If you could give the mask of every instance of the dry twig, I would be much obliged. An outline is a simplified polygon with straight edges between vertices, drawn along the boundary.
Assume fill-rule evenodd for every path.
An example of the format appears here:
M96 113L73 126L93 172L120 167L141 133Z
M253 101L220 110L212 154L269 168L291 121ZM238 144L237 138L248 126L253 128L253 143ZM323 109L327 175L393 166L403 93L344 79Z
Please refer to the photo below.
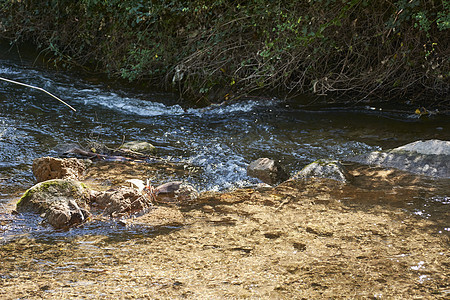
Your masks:
M75 111L77 110L70 105L56 96L46 90L42 88L30 85L12 80L6 78L0 77L0 80L15 84L20 85L38 90L39 90L51 96L59 101L70 108L71 110Z

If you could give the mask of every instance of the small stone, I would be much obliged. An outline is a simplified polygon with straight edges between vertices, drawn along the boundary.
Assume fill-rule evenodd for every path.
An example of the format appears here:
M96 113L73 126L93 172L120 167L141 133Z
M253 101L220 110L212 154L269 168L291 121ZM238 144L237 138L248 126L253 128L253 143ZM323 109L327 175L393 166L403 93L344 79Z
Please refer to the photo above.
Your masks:
M159 202L166 203L189 204L193 203L197 199L199 195L196 189L192 186L188 184L181 181L176 181L172 182L169 182L161 185L155 188L156 196L156 201Z
M317 178L327 178L342 182L347 182L350 176L343 167L339 161L333 160L320 159L306 166L299 172L293 176L293 179L308 178L314 177Z
M283 167L277 162L272 159L266 158L259 158L248 165L247 170L247 175L251 177L257 178L264 182L271 185L275 185L288 179L289 177Z
M118 219L117 224L123 226L127 226L128 224L127 220L121 220L123 219L119 220Z
M125 181L127 183L131 185L129 186L137 189L137 190L141 192L145 189L146 185L143 180L137 179L129 179Z
M214 212L214 208L212 206L208 205L204 205L203 208L202 208L205 213L212 213Z
M147 142L143 141L132 141L130 142L125 143L119 148L122 149L126 149L141 153L148 154L155 154L156 152L156 148L151 144Z

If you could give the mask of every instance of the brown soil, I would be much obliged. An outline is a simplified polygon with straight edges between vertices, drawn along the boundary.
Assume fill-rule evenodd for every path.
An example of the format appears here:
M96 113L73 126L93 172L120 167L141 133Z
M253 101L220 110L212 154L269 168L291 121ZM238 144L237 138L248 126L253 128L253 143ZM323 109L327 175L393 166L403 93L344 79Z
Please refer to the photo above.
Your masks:
M391 205L389 197L384 204L368 199L391 195L393 202L396 195L412 197L424 191L413 184L403 188L380 185L377 190L340 184L331 180L311 180L309 181L288 181L275 188L237 190L229 193L203 193L196 205L181 208L182 216L177 216L184 225L174 229L166 229L150 234L117 239L102 235L86 235L54 243L23 238L0 246L0 298L5 299L76 299L84 298L107 299L165 299L172 298L216 299L247 298L282 299L321 299L325 298L378 299L448 299L450 295L449 277L450 273L449 236L438 232L436 221L428 220ZM377 177L379 182L393 175L380 172Z

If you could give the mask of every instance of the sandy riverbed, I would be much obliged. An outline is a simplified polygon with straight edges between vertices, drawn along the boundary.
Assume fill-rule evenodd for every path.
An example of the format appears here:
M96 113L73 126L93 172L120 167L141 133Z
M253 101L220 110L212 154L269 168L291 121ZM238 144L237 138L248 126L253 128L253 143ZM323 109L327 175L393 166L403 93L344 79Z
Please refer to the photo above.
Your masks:
M446 298L450 296L449 275L450 256L448 235L438 232L441 220L431 221L391 205L380 205L379 201L359 201L361 197L380 197L375 190L345 186L330 180L313 180L307 181L288 181L275 188L247 189L224 193L203 193L197 205L180 208L184 218L182 227L164 229L116 239L106 235L83 235L56 242L42 241L24 238L0 245L0 259L2 263L0 274L0 298L5 299L75 299L86 298L105 299L184 298L207 299L251 298L280 299L362 298L377 299ZM416 186L409 186L401 189L390 189L393 202L399 192L413 197L422 190ZM388 187L384 186L380 187L386 196Z

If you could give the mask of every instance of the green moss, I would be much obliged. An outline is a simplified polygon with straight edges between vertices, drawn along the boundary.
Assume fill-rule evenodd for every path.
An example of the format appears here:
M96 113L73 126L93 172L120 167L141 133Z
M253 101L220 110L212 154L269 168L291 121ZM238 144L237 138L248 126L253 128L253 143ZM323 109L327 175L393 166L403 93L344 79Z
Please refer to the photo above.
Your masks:
M79 192L76 186L69 181L58 179L53 179L55 180L50 180L42 182L38 184L27 190L19 200L16 205L16 207L20 207L27 203L32 196L38 192L47 191L53 187L57 190L71 189L72 194L75 195ZM88 189L86 185L82 183L80 184L84 191ZM43 205L43 203L40 204Z
M321 159L317 160L307 165L308 166L315 164L317 164L321 166L338 165L338 162L336 161L328 160L324 159Z
M327 161L325 160L320 159L314 162L318 164L321 166L326 166L330 164L330 161Z
M69 187L69 183L66 181L61 180L57 179L54 180L50 180L46 181L40 183L39 190L46 190L53 186Z
M32 195L32 194L36 191L32 189L34 188L31 188L26 191L25 192L23 195L16 204L17 208L18 207L22 205L27 201L29 200Z

